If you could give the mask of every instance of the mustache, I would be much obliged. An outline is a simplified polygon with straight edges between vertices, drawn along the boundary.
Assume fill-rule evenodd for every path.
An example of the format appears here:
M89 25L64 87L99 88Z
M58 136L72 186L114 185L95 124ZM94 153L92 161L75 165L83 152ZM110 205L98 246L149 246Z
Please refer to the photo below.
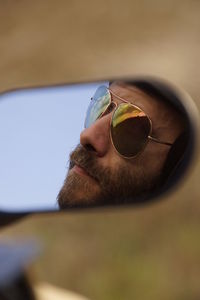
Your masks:
M109 170L100 166L99 166L96 154L93 152L89 151L79 144L72 153L71 151L70 157L69 170L73 168L76 164L82 168L93 178L98 182L101 184L105 184L104 183L105 174L109 174Z

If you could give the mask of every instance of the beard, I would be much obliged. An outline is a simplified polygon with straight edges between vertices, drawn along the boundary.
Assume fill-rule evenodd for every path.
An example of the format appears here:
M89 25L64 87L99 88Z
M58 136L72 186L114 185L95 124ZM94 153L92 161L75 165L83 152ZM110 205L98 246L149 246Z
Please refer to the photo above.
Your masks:
M140 199L145 196L146 192L150 190L153 185L153 181L148 178L145 175L144 169L139 162L139 160L134 164L122 158L117 165L108 167L103 167L99 165L99 159L94 152L88 150L79 144L74 151L70 155L69 169L66 178L57 198L60 209L63 209L71 207L83 207L104 205L123 204L136 202ZM81 167L90 176L85 176L73 171L73 167L77 165Z

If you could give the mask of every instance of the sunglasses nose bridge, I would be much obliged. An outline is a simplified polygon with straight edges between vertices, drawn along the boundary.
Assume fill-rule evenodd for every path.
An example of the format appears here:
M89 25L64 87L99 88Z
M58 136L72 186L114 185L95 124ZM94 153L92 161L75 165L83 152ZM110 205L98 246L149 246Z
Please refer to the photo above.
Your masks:
M115 102L113 100L112 103L111 101L105 111L101 116L102 117L112 112L113 113L117 107L119 105Z

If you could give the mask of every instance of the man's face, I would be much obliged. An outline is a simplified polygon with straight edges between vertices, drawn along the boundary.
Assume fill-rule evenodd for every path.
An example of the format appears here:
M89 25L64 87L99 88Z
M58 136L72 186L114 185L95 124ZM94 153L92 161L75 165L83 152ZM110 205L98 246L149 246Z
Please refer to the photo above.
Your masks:
M121 203L134 202L134 198L144 195L153 187L160 176L162 168L170 147L165 145L149 141L143 151L134 158L128 159L121 157L116 151L112 144L110 136L110 122L113 111L109 111L100 118L88 128L84 129L80 136L80 143L70 156L70 167L63 186L58 196L58 203L61 208L79 206ZM180 132L181 127L177 121L177 116L175 111L162 101L153 98L137 88L122 82L115 82L111 84L110 89L117 95L142 109L148 115L152 122L152 136L163 141L173 143ZM112 95L112 100L119 105L122 101Z

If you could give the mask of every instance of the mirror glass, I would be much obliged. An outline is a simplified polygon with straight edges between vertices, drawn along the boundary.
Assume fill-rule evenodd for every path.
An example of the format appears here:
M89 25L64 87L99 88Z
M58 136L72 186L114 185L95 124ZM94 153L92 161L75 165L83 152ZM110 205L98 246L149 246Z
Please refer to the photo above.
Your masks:
M180 98L175 100L174 95L171 91L160 87L155 89L136 80L134 85L129 81L103 82L62 86L26 89L7 92L0 96L0 139L1 143L0 158L0 211L13 212L38 211L101 205L125 204L134 202L142 202L160 195L161 177L167 178L165 185L174 166L179 164L187 150L189 130L192 130ZM169 160L169 153L178 138L182 139L178 144L176 151L170 155L174 157ZM69 162L69 154L75 149ZM63 184L67 173L69 179ZM163 157L162 161L157 157Z
M28 89L9 92L1 96L0 107L0 138L1 142L0 169L0 209L3 211L16 211L57 209L58 207L56 198L65 178L68 166L69 154L79 142L79 136L84 124L85 112L92 94L100 84L90 84Z

